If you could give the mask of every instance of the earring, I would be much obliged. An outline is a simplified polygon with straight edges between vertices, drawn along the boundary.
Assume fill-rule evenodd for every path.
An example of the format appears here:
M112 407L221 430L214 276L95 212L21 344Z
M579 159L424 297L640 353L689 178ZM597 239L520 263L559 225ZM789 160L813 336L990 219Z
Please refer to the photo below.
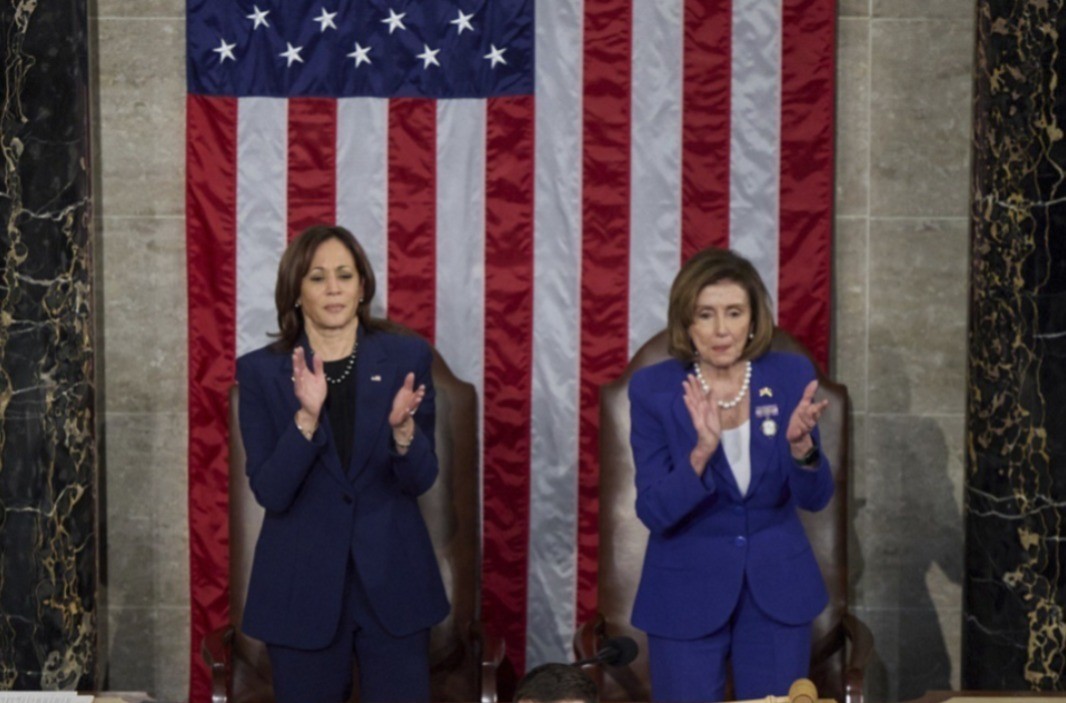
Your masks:
M294 306L297 310L298 309L301 307L301 302L298 300L297 300Z

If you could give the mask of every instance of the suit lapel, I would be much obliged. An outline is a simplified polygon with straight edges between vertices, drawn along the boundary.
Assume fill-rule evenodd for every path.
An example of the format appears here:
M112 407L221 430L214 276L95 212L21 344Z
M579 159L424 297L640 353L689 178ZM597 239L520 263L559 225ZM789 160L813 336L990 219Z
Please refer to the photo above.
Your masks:
M753 495L757 489L759 482L766 473L766 467L773 465L778 449L778 436L785 431L785 424L779 413L780 404L783 400L780 389L774 387L772 376L762 359L752 361L752 377L750 389L750 410L749 415L750 427L751 481L747 495Z
M393 390L398 384L395 378L397 370L390 362L382 344L380 334L364 334L360 327L359 356L357 363L356 402L357 408L352 450L350 472L353 479L361 473L372 455L372 451L387 421L393 395Z

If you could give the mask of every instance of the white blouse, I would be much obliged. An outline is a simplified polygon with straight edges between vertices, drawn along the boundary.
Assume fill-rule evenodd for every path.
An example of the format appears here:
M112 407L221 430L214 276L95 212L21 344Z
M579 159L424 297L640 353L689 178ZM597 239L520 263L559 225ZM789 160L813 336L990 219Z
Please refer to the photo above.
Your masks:
M732 470L734 477L742 495L746 495L751 479L750 438L750 420L746 420L743 424L736 428L723 431L721 437L722 446Z

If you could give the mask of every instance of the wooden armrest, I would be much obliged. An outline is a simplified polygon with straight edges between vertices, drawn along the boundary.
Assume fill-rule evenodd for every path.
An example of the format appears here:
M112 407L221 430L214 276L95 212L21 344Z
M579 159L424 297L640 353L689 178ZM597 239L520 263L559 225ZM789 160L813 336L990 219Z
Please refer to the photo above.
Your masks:
M850 613L846 613L843 618L842 623L847 637L850 643L850 650L844 675L845 691L845 703L863 703L863 687L865 670L873 654L874 646L874 639L872 633L866 624Z
M581 624L576 631L573 638L574 660L585 660L595 658L601 644L606 637L607 623L605 616L598 611L592 619ZM582 665L582 670L591 677L598 689L602 690L605 684L604 678L605 674L603 666L595 664Z
M621 666L607 665L600 663L589 663L582 666L582 671L592 679L599 690L603 691L609 677L614 686L619 687L624 693L622 700L634 701L649 700L648 684L633 668L633 664L629 663ZM594 618L581 624L575 633L573 640L574 655L576 660L594 660L614 629L602 613L597 612Z
M469 637L471 641L477 643L477 648L480 652L481 696L481 703L497 703L497 672L506 658L506 649L504 641L501 637L487 628L481 621L471 623L469 630Z
M606 621L602 613L597 612L594 618L581 624L575 632L572 642L575 660L589 659L595 657L599 647L600 641L604 638L606 625Z
M232 646L235 630L231 624L210 632L204 639L201 648L201 654L211 673L212 685L212 703L226 703L228 699L228 675L231 668Z

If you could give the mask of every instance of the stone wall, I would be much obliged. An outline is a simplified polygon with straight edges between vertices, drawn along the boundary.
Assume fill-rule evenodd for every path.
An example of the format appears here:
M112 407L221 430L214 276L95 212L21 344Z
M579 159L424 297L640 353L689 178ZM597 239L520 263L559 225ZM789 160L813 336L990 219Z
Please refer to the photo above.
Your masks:
M839 0L836 235L833 373L850 386L854 407L854 604L878 637L878 655L867 686L870 701L899 700L958 684L962 563L962 501L968 266L968 218L974 13L973 0ZM183 184L184 77L184 3L180 0L99 0L91 21L96 41L102 218L105 459L107 469L110 685L146 689L165 702L186 696L188 673L188 560L186 530L186 393Z

